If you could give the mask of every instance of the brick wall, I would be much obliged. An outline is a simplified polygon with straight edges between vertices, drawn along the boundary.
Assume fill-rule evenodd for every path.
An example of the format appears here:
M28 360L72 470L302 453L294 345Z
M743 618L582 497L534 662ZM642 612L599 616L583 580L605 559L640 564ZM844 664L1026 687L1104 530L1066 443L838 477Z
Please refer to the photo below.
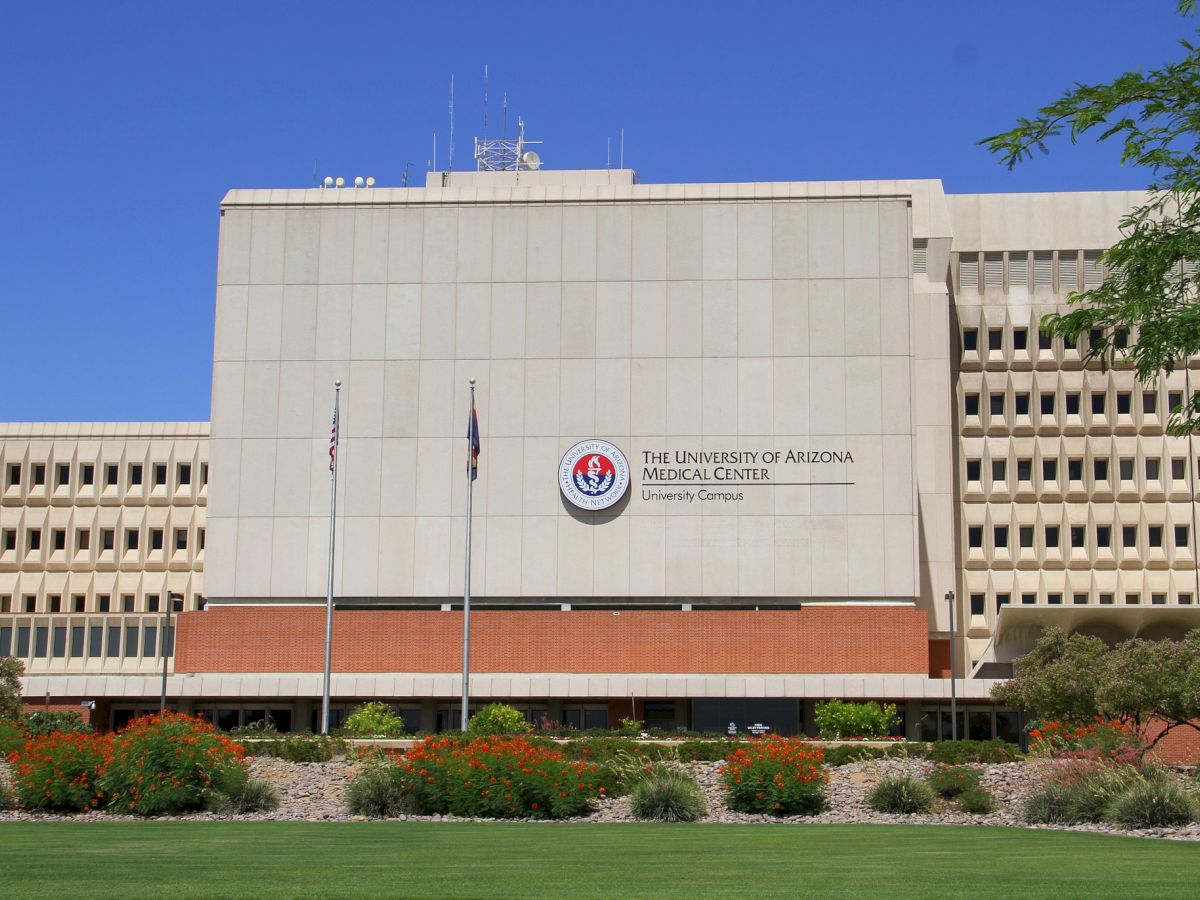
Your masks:
M928 643L928 675L932 678L951 678L950 658L950 641L946 639L930 639Z
M1163 761L1172 764L1200 764L1200 731L1186 726L1181 726L1174 729L1155 746L1154 751ZM1152 740L1161 730L1161 726L1149 725L1145 731L1146 740Z
M926 613L907 606L870 607L828 606L797 610L743 611L512 611L479 610L472 613L472 670L476 672L639 673L890 673L925 674L929 668ZM177 672L318 672L322 670L325 610L319 607L219 607L180 615L176 661ZM455 672L461 669L462 618L459 612L393 610L385 611L335 611L332 668L338 672Z
M39 702L36 698L26 696L24 704L24 712L29 713L49 711L54 712L67 712L79 714L85 723L91 723L94 712L88 707L80 706L83 697L73 701L56 698L47 705L44 701Z

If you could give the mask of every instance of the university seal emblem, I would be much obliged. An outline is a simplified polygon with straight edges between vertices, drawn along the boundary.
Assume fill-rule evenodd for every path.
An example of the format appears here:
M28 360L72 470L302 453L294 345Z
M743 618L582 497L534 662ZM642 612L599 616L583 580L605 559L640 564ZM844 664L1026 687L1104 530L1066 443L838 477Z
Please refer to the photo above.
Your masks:
M589 439L573 445L562 458L559 471L560 487L567 500L576 507L587 510L602 510L618 502L626 493L629 482L629 472L627 460L617 447L603 440Z

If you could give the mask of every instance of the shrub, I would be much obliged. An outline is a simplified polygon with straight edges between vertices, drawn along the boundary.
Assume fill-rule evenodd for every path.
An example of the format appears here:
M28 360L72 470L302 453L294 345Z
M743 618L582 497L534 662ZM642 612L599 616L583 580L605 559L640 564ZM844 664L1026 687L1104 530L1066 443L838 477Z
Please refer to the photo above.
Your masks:
M1128 766L1109 765L1081 760L1070 760L1057 764L1046 777L1042 785L1028 797L1023 808L1023 816L1028 822L1067 824L1104 821L1110 806L1139 776L1137 770Z
M932 789L924 782L904 775L894 775L883 778L867 795L868 804L875 810L882 813L903 814L928 813L932 810L935 797Z
M356 707L343 723L341 732L347 736L364 737L398 737L404 735L404 724L402 718L394 712L389 705L381 701L373 701Z
M643 731L643 722L630 717L621 718L619 730L621 734L629 736L636 737Z
M646 744L622 737L605 737L573 740L563 743L558 743L532 738L528 739L531 744L557 748L569 759L578 759L602 765L614 760L622 760L632 757L648 762L676 758L676 747L672 745Z
M636 818L669 822L693 822L703 817L707 810L702 793L694 778L684 772L658 767L635 784L631 793L631 807Z
M73 711L52 711L45 710L29 713L24 720L24 728L27 734L32 737L42 737L56 732L84 734L93 732L91 725L85 722L80 713Z
M1121 723L1097 717L1093 722L1073 723L1056 720L1044 720L1033 725L1029 730L1031 754L1056 758L1106 759L1131 765L1136 765L1141 756L1142 744L1136 734Z
M589 799L606 793L598 767L585 761L570 761L560 752L519 737L478 737L467 743L440 738L429 739L407 752L400 763L401 779L422 813L448 813L461 816L500 818L562 818L587 812Z
M896 719L896 708L894 704L881 705L873 701L861 703L833 699L815 704L814 717L822 738L832 740L848 737L864 738L881 737L888 735Z
M979 789L980 785L981 774L979 770L963 766L949 767L941 766L932 773L928 780L930 788L941 797L949 799L971 790Z
M366 765L349 783L346 793L346 805L351 813L372 818L393 818L418 812L415 797L409 790L400 767L389 762Z
M1112 823L1131 828L1173 827L1187 824L1197 819L1197 801L1166 772L1160 774L1143 774L1131 782L1121 794L1114 798L1107 811L1106 819Z
M243 747L216 731L205 719L169 713L164 716L147 716L135 720L113 738L109 765L100 780L111 811L145 816L183 812L203 808L213 787L228 783L238 770L244 772Z
M6 811L12 809L15 802L14 798L7 785L0 781L0 811Z
M274 757L292 762L327 762L337 755L345 752L345 744L341 740L322 736L300 735L282 735L276 739L245 742L245 751L248 756Z
M19 804L27 809L61 812L80 812L100 807L104 798L104 789L100 786L110 750L110 741L106 738L97 738L90 735L54 733L44 737L31 738L22 750L9 757L14 764L14 787Z
M493 703L485 706L468 721L468 733L475 736L494 735L525 734L532 732L533 727L519 710L502 703Z
M683 741L674 746L675 758L682 762L699 761L706 761L713 762L725 759L745 742L722 739L706 741L696 740Z
M955 802L961 811L972 814L986 814L994 811L996 805L992 793L981 787L973 787L958 793Z
M232 814L240 814L271 811L277 809L280 804L280 793L274 786L265 780L247 777L245 771L228 770L222 782L215 786L208 796L208 805L213 811Z
M773 736L747 742L729 756L722 777L730 807L736 811L782 815L811 815L820 812L825 805L824 786L823 749L802 741Z
M16 720L8 720L0 719L0 757L7 757L23 748L28 738L20 722Z
M965 763L1001 763L1014 761L1020 759L1020 751L1017 746L1000 739L986 741L942 741L929 744L924 756L929 760L949 765L959 765Z
M23 708L21 693L20 677L24 674L24 663L13 657L0 657L0 720L20 720Z

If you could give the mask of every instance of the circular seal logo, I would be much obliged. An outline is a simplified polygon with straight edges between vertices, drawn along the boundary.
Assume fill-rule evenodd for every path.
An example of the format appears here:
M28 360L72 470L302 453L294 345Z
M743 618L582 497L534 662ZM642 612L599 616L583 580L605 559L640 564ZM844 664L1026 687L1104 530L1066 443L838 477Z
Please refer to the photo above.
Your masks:
M629 472L627 460L619 449L609 442L597 439L590 439L574 444L563 456L559 470L560 487L567 500L577 507L587 510L599 510L607 508L618 502L626 493L629 483Z

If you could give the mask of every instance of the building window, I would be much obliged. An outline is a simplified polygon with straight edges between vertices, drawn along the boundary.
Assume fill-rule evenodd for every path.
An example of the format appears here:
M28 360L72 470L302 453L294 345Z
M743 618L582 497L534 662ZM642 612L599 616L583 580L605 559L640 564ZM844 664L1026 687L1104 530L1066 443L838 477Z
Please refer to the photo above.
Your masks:
M80 551L87 551L90 547L90 530L84 529L79 529L77 532L77 549Z
M1042 463L1042 475L1043 481L1052 482L1057 479L1057 459L1044 459Z
M1018 482L1026 483L1031 481L1032 460L1028 459L1017 459L1017 478Z
M111 599L109 595L97 595L96 602L97 612L106 613L110 612L111 606Z
M1180 593L1177 597L1177 603L1183 605L1192 605L1192 597L1191 593Z
M967 416L977 416L979 413L979 395L976 393L967 393L964 398L964 414Z
M1155 481L1159 480L1160 472L1160 459L1151 457L1145 460L1146 479L1149 481Z
M996 598L997 611L1002 607L1010 604L1011 598L1010 594L1006 593L997 593Z
M113 487L117 486L119 479L119 466L116 464L105 464L105 487Z
M1003 393L994 393L990 395L989 404L990 414L993 416L1004 416L1005 397Z
M149 613L156 613L160 611L160 596L156 594L148 594L146 597L146 611Z
M58 464L57 469L57 486L62 487L70 485L70 464Z
M1040 396L1040 406L1042 416L1050 417L1054 415L1055 403L1055 394L1052 392L1043 392Z
M21 482L21 464L10 464L8 467L8 487L19 487Z
M120 657L120 641L121 630L120 626L114 625L110 625L107 629L106 656L110 658Z
M1017 393L1015 396L1015 413L1019 416L1029 416L1030 396L1028 393Z
M1072 548L1084 548L1086 541L1085 526L1076 526L1074 525L1070 527L1070 538Z
M963 331L963 348L964 352L973 352L978 350L978 330L975 328L965 328Z
M1053 548L1057 549L1059 546L1060 533L1059 526L1047 525L1044 532L1045 542L1047 549Z
M1117 405L1117 413L1120 415L1128 415L1131 411L1131 394L1128 392L1119 392L1116 399Z
M999 328L990 328L988 332L988 343L990 351L998 351L1002 350L1003 336L1003 330Z
M153 464L153 472L154 486L165 486L167 482L167 466L164 464Z
M15 529L5 529L2 533L2 547L4 551L15 551L16 547L16 533Z
M1047 603L1050 605L1062 605L1062 593L1048 593L1047 598Z
M135 528L126 529L126 551L133 551L139 549L139 531Z
M61 551L65 550L66 542L66 533L65 529L53 529L51 533L52 537L52 547L54 551Z
M1097 547L1106 548L1111 547L1111 526L1107 525L1097 525L1096 530L1096 539Z
M185 551L187 548L187 538L188 534L187 529L176 529L174 545L176 551Z
M994 545L996 549L1004 549L1008 547L1008 526L994 526Z
M1136 605L1140 604L1140 595L1136 593L1127 593L1125 596L1125 605Z
M1152 593L1152 605L1165 605L1166 601L1166 595L1163 593Z
M90 464L81 465L81 484L84 486L91 486L94 482L95 468L94 464Z
M1129 549L1136 549L1137 539L1137 530L1136 526L1122 526L1122 543L1124 548Z
M1174 528L1174 538L1176 547L1184 547L1188 546L1189 528L1185 525L1176 525Z
M968 529L968 540L970 548L981 548L983 545L983 530L981 526L970 526Z
M141 485L142 482L143 468L142 464L129 464L129 486L136 486Z
M1080 393L1066 393L1066 411L1068 415L1079 415L1080 411Z
M205 528L197 528L197 550L202 552L205 548Z
M1002 459L992 460L991 471L992 481L1004 481L1006 477L1006 460Z
M111 551L114 549L115 537L115 529L101 529L101 548L105 551Z
M1163 545L1163 527L1160 525L1150 525L1147 532L1148 542L1148 546L1152 548L1161 548Z
M1172 479L1178 481L1186 480L1186 459L1181 457L1177 457L1171 459Z
M49 612L54 613L61 613L62 609L62 600L61 595L49 595L48 599L49 603Z
M27 538L28 544L28 551L31 552L37 551L41 549L41 533L40 529L33 528L35 529L29 529Z
M984 615L985 603L985 595L982 593L972 593L970 596L970 614L973 616L980 616Z
M72 611L76 613L82 613L86 611L86 595L74 595L72 599Z
M1091 393L1091 406L1093 415L1103 415L1105 411L1106 399L1106 395L1102 393Z
M1183 404L1183 393L1179 391L1171 391L1168 395L1168 408L1173 413L1179 410Z
M135 612L135 595L122 595L122 611L125 613L131 613Z
M1099 601L1100 605L1114 605L1114 595L1110 593L1101 593L1099 596Z
M1068 462L1068 480L1074 482L1082 480L1083 463L1083 459L1070 459Z
M45 464L38 463L33 465L32 470L32 482L34 486L42 486L45 484L46 472L46 468Z
M181 486L190 485L191 479L191 465L187 463L180 463L177 467L177 483Z
M1032 526L1019 526L1019 540L1021 548L1033 548L1034 529Z
M36 595L25 595L23 599L24 605L24 612L28 613L32 613L36 612Z
M981 461L978 459L970 459L966 461L966 478L968 482L979 482L981 475Z
M163 529L159 528L150 529L150 549L153 551L160 551L163 549L164 537Z
M12 604L10 595L0 596L0 612L5 614L10 613ZM0 655L7 655L1 647L0 649Z
M1145 391L1142 395L1142 405L1144 414L1156 414L1157 410L1157 392L1153 391Z
M1040 350L1050 350L1052 347L1052 339L1050 334L1046 331L1039 328L1038 333L1038 344Z
M1109 472L1109 459L1095 459L1093 463L1094 467L1094 481L1107 481Z
M1121 482L1128 482L1133 480L1134 476L1134 460L1131 458L1123 458L1119 460L1119 473Z
M1075 593L1073 596L1073 603L1076 605L1085 605L1088 601L1088 593Z
M1016 351L1023 351L1027 349L1027 344L1028 330L1025 328L1014 328L1012 333L1013 341L1013 349Z
M1036 605L1037 597L1036 593L1030 592L1022 593L1021 598L1022 605Z
M206 486L208 482L208 463L206 462L201 464L201 482L202 486Z

